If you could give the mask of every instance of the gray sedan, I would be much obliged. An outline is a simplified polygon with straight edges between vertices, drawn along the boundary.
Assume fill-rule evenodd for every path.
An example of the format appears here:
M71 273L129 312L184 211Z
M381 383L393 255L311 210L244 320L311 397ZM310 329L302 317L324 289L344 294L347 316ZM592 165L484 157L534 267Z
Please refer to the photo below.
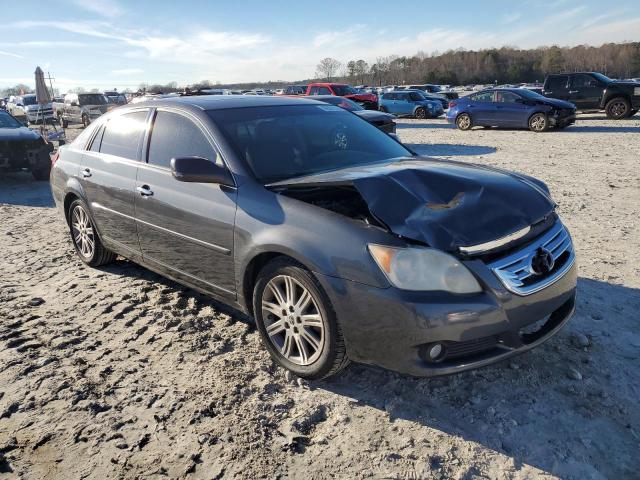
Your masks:
M123 106L97 119L71 144L60 148L51 172L52 191L79 258L97 268L121 255L192 288L204 292L253 316L267 350L280 365L305 378L316 379L336 374L351 360L378 365L412 375L448 374L493 363L533 348L557 332L573 313L576 287L575 254L569 233L560 220L546 185L530 177L488 167L416 157L397 141L360 118L336 106L303 98L211 96L174 98Z

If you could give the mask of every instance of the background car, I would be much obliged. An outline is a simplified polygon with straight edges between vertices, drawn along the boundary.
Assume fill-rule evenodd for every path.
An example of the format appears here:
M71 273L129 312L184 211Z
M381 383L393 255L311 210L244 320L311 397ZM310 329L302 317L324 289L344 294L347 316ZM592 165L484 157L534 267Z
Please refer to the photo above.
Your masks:
M380 100L380 110L389 113L400 116L412 116L416 118L435 118L443 114L444 110L441 102L428 99L421 90L399 90L383 94Z
M378 110L378 95L367 93L360 93L355 89L349 85L334 83L313 83L308 85L306 96L329 95L334 95L348 98L356 102L365 108L371 110Z
M446 89L439 85L429 84L424 84L420 85L410 85L407 89L414 89L421 90L427 93L436 95L440 97L446 98L447 100L451 100L459 98L458 93L449 90L448 88Z
M528 128L535 132L543 132L552 127L563 128L575 122L576 108L573 104L565 101L547 98L527 89L517 88L513 89L490 89L475 93L451 102L447 117L448 122L455 123L460 130L469 130L474 126L524 128Z
M368 110L359 105L355 102L347 98L328 95L324 95L322 96L314 96L313 99L334 105L352 112L375 126L386 133L396 133L396 124L393 115L380 111Z
M0 110L0 172L15 171L26 169L30 171L36 180L48 180L51 164L49 155L53 150L53 145L45 141L39 133L25 126L5 110Z
M28 94L14 97L13 102L9 103L8 108L9 112L15 117L28 123L41 123L45 122L50 123L54 118L51 102L41 106L37 102L35 94Z

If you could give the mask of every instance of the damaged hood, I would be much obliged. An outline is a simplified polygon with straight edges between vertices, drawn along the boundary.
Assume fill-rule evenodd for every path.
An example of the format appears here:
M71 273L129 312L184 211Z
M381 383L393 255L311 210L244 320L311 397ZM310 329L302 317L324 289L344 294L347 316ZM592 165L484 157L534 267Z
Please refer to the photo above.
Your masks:
M395 234L424 243L435 248L452 252L461 247L477 245L499 239L540 221L553 212L555 205L543 183L530 177L483 166L431 159L408 158L389 163L356 167L289 179L268 185L275 189L341 186L353 186L365 200L372 215L382 222Z

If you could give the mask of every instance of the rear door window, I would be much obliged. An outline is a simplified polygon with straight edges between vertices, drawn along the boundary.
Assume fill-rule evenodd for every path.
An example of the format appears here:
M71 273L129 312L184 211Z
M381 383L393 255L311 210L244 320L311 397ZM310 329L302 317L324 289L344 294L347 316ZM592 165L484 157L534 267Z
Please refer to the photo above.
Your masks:
M221 163L214 149L201 129L189 118L177 113L161 110L157 112L153 126L149 145L148 162L153 165L165 168L170 168L170 163L172 158L195 156L208 159L217 163Z
M496 92L496 102L503 103L516 103L519 98L521 98L520 96L512 92L504 91L500 91Z
M137 160L142 136L145 129L148 110L141 110L120 115L112 118L106 123L100 147L100 152L132 160Z
M487 92L482 92L475 94L470 97L472 101L481 102L493 102L493 94L492 90Z

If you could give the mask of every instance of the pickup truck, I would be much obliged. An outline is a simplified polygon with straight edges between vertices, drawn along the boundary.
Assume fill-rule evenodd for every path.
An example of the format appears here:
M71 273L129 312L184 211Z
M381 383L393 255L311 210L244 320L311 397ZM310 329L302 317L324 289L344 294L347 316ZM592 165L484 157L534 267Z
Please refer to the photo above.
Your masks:
M378 110L378 99L377 95L368 93L358 93L351 85L332 83L312 83L307 86L307 90L305 95L309 96L324 95L331 95L344 97L352 100L368 110Z
M52 104L48 103L43 105L37 104L36 94L26 94L23 95L11 97L7 105L7 109L11 115L23 122L30 124L43 123L49 123L53 120Z
M70 123L82 124L85 128L93 121L105 113L115 105L110 105L107 99L103 94L95 93L83 93L79 94L67 94L64 98L64 102L53 102L53 113L58 119L63 128L67 128Z
M627 81L615 81L598 72L581 72L577 73L547 75L544 83L542 94L547 97L568 101L576 105L577 109L581 111L605 111L608 118L613 119L623 119L634 115L640 108L640 83Z

